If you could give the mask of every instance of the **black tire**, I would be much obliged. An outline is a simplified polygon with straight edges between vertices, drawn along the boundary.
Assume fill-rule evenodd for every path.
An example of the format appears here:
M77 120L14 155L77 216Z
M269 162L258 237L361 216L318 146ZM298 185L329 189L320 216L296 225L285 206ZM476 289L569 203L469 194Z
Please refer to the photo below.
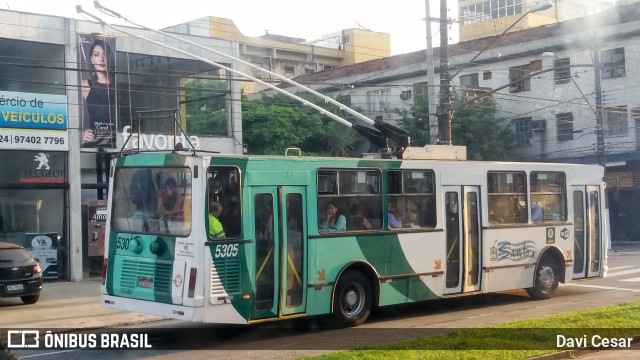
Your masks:
M333 315L340 326L357 326L363 324L371 314L373 299L371 285L365 275L358 271L346 271L340 278L336 287L333 303Z
M40 296L39 294L37 294L33 295L21 296L21 299L24 304L34 304L38 301Z
M8 348L8 344L4 336L4 334L0 334L0 360L20 360L18 356L12 351Z
M527 292L532 299L539 300L544 300L552 297L558 286L560 273L559 268L554 260L548 256L545 256L538 264L536 268L534 282L534 287L526 289Z

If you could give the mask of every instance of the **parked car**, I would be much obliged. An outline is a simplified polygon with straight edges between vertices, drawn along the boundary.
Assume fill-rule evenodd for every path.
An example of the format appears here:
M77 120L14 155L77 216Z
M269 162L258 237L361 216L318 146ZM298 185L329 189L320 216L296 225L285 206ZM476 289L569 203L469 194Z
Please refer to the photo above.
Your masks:
M35 304L39 299L42 286L42 273L40 265L31 255L28 251L21 246L16 244L4 242L0 242L0 298L16 297L20 297L24 304Z

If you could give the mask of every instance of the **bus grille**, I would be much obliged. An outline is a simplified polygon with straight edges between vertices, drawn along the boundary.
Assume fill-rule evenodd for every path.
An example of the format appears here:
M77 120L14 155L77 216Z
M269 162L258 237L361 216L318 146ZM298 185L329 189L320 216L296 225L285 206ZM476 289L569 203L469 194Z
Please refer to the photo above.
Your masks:
M168 263L141 261L133 259L123 259L122 264L121 280L120 284L122 289L128 289L132 290L136 288L138 279L140 276L153 278L153 285L156 292L171 293L172 264Z
M240 294L240 259L231 259L227 258L227 259L216 260L211 267L211 296Z

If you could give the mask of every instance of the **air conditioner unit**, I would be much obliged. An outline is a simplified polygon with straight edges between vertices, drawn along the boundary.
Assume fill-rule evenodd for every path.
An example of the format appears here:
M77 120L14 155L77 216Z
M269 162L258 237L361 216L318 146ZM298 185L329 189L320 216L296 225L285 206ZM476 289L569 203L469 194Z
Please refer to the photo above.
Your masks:
M532 120L531 122L531 126L530 130L533 131L545 131L546 129L546 120L542 119L543 120Z
M412 93L409 89L409 91L402 91L400 95L400 98L403 100L407 100L411 98Z

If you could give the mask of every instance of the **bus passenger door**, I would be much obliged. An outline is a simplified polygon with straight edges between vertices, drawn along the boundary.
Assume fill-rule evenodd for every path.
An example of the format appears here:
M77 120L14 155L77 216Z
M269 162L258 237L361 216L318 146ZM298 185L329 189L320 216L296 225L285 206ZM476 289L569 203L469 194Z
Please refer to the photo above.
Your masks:
M253 225L255 244L255 260L254 265L255 283L254 306L252 319L272 318L278 316L278 297L279 279L278 275L280 246L279 237L277 202L278 194L276 187L250 187L253 206Z
M574 223L574 240L573 257L574 261L573 274L574 279L599 276L602 271L602 257L603 251L601 220L601 195L598 187L594 186L581 186L577 187L573 187Z
M445 186L445 226L446 248L445 281L444 294L451 294L476 291L480 290L481 258L480 253L481 245L479 187L475 186Z
M305 278L306 250L304 246L305 231L304 220L305 200L303 187L290 187L263 186L251 188L254 206L254 226L256 246L255 261L255 304L253 320L278 317L305 312Z
M282 245L281 267L280 268L282 283L280 291L280 304L281 315L288 315L305 312L305 283L306 247L305 247L306 229L304 225L306 221L305 211L306 205L303 187L286 186L280 188L280 201Z

